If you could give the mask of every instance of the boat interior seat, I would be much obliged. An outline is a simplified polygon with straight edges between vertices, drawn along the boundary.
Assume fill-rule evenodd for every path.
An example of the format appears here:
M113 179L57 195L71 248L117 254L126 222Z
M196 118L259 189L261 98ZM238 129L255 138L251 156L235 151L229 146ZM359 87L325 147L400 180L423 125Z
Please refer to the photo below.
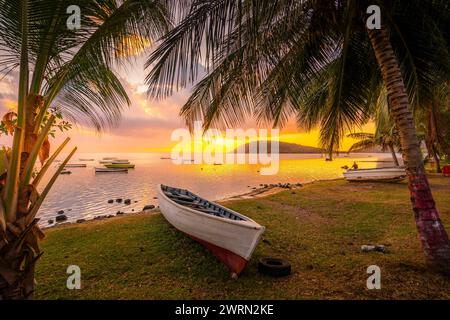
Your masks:
M175 202L181 205L189 207L202 212L227 219L239 221L244 220L240 217L227 210L224 209L207 200L201 198L197 196L186 190L180 189L170 188L163 186L162 190L167 196Z

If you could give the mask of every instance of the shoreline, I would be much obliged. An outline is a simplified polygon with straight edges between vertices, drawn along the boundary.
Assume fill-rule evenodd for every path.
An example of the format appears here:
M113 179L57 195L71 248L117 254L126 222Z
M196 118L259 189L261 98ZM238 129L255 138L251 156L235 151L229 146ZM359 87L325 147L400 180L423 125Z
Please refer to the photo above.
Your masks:
M243 193L227 197L212 201L212 202L225 203L242 200L248 200L257 199L280 193L287 190L297 190L309 185L317 183L345 180L343 177L341 178L321 179L308 181L303 183L292 183L264 184L264 185ZM57 223L39 227L43 230L52 229L67 226L79 225L101 221L108 221L115 218L120 218L141 215L154 215L160 213L159 206L156 205L154 209L145 210L133 212L123 212L119 214L101 215L97 216L92 219L85 219L81 218L76 221L72 221ZM439 177L441 174L428 173L428 177Z
M333 178L331 179L321 179L313 180L302 183L296 183L292 184L290 183L266 184L261 187L257 187L251 191L217 200L216 202L224 202L242 200L255 199L260 198L279 193L283 191L300 189L305 186L320 182L335 181L344 180L344 178Z
M332 179L321 179L308 181L304 183L292 183L264 184L249 191L240 194L219 199L212 201L219 203L262 198L268 196L276 194L288 190L297 190L307 185L323 182L344 180L344 178L336 178ZM159 206L157 206L153 209L134 212L122 212L121 214L101 215L95 217L91 219L85 219L81 218L76 221L71 221L58 223L56 222L50 225L43 226L39 227L43 230L51 229L68 226L78 225L103 221L108 221L112 219L119 218L141 215L154 215L160 213Z
M449 279L429 270L426 265L410 205L408 189L405 183L348 183L342 180L314 182L294 190L273 188L265 191L251 190L253 198L226 202L226 206L249 217L267 229L238 281L230 279L229 270L203 247L168 224L158 210L124 216L120 219L105 219L98 222L49 229L40 245L44 253L36 269L36 276L39 285L36 291L36 299L188 299L212 298L217 299L309 299L313 298L332 299L391 299L450 298ZM450 226L450 178L431 174L429 181L444 224ZM292 275L283 279L264 277L258 271L258 260L264 257L277 257L289 261L292 266ZM374 264L382 268L385 286L383 290L366 290L366 267ZM67 290L65 274L68 263L80 266L84 273L82 290ZM372 245L384 245L386 252L366 252L363 248ZM268 197L262 197L270 192L283 191Z

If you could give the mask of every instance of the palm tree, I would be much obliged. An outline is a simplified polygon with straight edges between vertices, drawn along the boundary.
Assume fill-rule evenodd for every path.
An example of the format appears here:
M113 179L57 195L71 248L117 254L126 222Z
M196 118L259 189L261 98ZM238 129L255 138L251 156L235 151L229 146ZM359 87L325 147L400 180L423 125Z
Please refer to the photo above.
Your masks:
M349 148L348 152L379 146L383 152L390 150L395 166L400 166L396 154L396 149L401 149L398 133L392 120L389 115L389 106L385 92L385 90L382 90L374 108L376 109L374 119L376 127L375 133L358 132L348 134L347 137L355 139L362 140L355 143Z
M450 26L449 2L442 0L381 1L347 0L332 1L326 0L304 1L284 0L276 1L233 0L185 1L180 20L150 57L147 64L151 69L147 79L151 97L162 98L197 81L200 65L206 66L206 75L196 84L190 97L180 112L190 126L194 120L204 118L206 128L212 124L235 125L251 114L279 125L295 114L300 125L308 129L320 124L322 142L330 150L336 149L346 130L365 123L373 112L370 107L382 89L386 89L390 107L389 113L398 129L416 223L426 260L431 267L450 274L450 243L433 199L424 168L411 107L417 104L420 83L433 82L433 68L437 65L447 70L450 66L448 41ZM367 7L375 4L381 8L381 28L373 29L366 27Z
M375 147L376 146L380 146L382 151L384 152L388 150L390 151L394 162L395 166L400 166L396 155L395 146L395 138L392 133L386 133L385 135L381 134L377 134L362 132L357 133L351 133L346 136L348 137L361 140L355 143L349 148L348 152Z
M448 120L446 123L445 114L445 105L449 105L448 100L450 96L447 83L443 82L437 88L433 88L431 97L428 101L424 101L416 111L416 121L419 133L419 135L425 143L427 149L428 157L433 159L436 167L436 172L441 173L440 160L440 155L444 155L449 152L448 147L449 146L448 137L446 137L446 130L448 130Z
M5 177L0 186L0 300L30 298L34 290L34 266L41 254L37 241L45 236L38 226L36 215L43 201L59 174L76 150L72 150L59 167L46 185L42 186L42 192L38 192L42 178L54 160L68 143L68 138L50 157L41 151L41 161L45 161L38 173L34 174L36 160L42 148L48 148L47 138L58 114L62 113L66 118L91 123L98 131L114 123L119 119L123 106L129 104L127 94L112 67L121 65L136 53L145 48L148 41L156 40L168 30L169 22L164 3L156 0L110 0L100 1L78 0L0 0L0 65L2 74L7 74L19 68L19 84L17 116L14 120L12 149L7 157L2 157L7 163ZM73 12L67 13L68 7L81 9L80 25L70 29L67 22Z

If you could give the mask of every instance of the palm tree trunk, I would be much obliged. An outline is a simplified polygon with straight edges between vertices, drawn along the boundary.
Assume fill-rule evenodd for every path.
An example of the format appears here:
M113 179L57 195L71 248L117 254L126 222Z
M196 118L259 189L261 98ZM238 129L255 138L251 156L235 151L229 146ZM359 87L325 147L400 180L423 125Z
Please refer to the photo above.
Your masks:
M430 267L450 275L450 241L438 213L425 172L420 149L413 118L399 65L390 42L386 28L384 26L379 30L368 30L369 37L375 52L376 58L379 65L392 107L390 111L394 119L396 126L399 131L403 158L407 173L412 205L414 211L416 224L424 252L426 260Z
M32 94L27 95L26 112L26 121L24 133L24 138L23 149L21 154L20 171L20 178L23 179L24 177L24 169L35 144L37 139L37 134L34 133L35 119L38 111L43 107L44 101L43 97L38 95ZM29 202L29 195L28 190L19 190L18 208L17 213L19 218L27 214L27 210Z
M333 159L333 149L330 149L328 152L328 154L326 158L326 161L332 161Z
M394 162L395 166L399 166L399 164L395 151L394 145L391 143L389 143L389 148Z
M38 239L43 239L43 233L36 225L39 219L34 219L31 224L22 230L16 225L9 225L7 230L0 240L0 250L2 253L0 260L0 300L14 300L31 299L33 296L35 285L34 270L35 264L42 254L38 245Z

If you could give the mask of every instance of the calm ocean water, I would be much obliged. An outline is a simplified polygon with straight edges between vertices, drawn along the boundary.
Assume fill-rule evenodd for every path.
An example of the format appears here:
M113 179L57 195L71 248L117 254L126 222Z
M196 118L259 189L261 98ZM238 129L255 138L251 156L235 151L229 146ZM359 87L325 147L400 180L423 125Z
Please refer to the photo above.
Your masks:
M185 188L211 200L217 200L251 191L252 187L257 187L261 184L280 183L303 183L315 180L330 179L342 177L342 166L346 165L351 166L353 161L357 161L360 168L370 168L384 166L391 166L389 154L354 154L341 156L328 163L322 155L304 154L286 154L280 155L279 173L275 175L264 176L259 173L261 165L206 165L188 164L176 165L170 160L164 160L160 157L168 157L168 154L145 153L111 154L84 154L80 153L73 156L71 163L86 163L88 168L70 168L71 175L60 175L53 188L44 202L38 215L41 219L41 225L48 226L48 219L54 219L58 211L63 210L69 221L75 221L82 218L87 220L98 216L115 214L119 211L129 212L142 210L144 206L149 204L158 205L155 188L158 183ZM116 157L120 159L128 159L137 166L128 173L105 173L99 174L94 172L94 167L104 167L97 162L105 157ZM119 198L132 200L130 205L116 203L110 204L107 200ZM77 159L95 159L95 161L82 162Z

